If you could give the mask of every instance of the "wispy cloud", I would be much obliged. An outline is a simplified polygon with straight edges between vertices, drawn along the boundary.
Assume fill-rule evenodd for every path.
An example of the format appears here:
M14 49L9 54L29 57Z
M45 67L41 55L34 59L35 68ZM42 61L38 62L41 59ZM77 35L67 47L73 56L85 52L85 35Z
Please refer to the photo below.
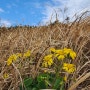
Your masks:
M1 8L0 7L0 12L4 12L5 11Z
M0 22L0 26L4 26L9 27L12 25L10 21L1 19Z
M52 22L55 21L56 18L55 13L56 11L58 15L58 19L61 21L62 21L64 17L63 13L64 15L64 8L67 7L67 12L66 10L65 16L69 16L70 18L74 16L73 15L77 14L75 13L79 14L87 10L89 10L90 12L90 0L53 0L51 1L55 4L54 5L50 3L49 2L47 7L46 5L45 8L43 12L43 16L44 15L42 22L43 21L45 24L48 20L49 22L52 16ZM61 11L62 9L62 13ZM53 14L55 15L52 15Z

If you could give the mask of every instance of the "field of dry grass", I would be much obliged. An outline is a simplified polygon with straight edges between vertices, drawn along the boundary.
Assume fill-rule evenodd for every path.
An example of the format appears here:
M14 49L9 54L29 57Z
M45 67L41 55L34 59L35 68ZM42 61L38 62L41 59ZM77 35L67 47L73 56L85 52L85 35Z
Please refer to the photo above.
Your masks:
M8 28L4 27L0 27L0 90L19 90L18 84L19 85L25 76L34 76L42 69L39 67L41 60L42 62L43 57L47 52L47 50L51 47L59 48L63 48L65 47L73 49L77 54L77 58L72 62L75 63L77 67L76 71L70 78L74 77L76 78L76 82L68 80L67 85L68 90L90 90L90 17L80 18L80 17L74 21L70 23L62 24L64 23L56 22L51 24L47 26L39 26L35 27L23 26L12 27ZM28 50L31 50L32 56L34 59L33 65L30 64L30 61L21 61L22 64L23 62L22 68L18 69L20 70L18 71L17 65L16 63L14 67L13 65L9 67L6 64L6 62L8 58L11 54L18 53L23 53ZM9 73L9 78L4 80L3 75L5 72ZM73 87L75 88L77 89L73 89Z

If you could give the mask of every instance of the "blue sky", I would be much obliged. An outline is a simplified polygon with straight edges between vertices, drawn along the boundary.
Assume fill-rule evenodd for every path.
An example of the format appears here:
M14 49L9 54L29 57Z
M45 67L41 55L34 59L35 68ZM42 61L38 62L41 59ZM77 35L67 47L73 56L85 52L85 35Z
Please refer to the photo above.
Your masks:
M90 0L0 0L0 26L1 24L6 26L17 25L21 25L19 24L26 25L33 25L44 24L49 23L50 19L52 22L55 21L55 12L57 12L58 16L58 18L61 22L63 19L63 15L64 11L63 13L64 8L68 8L68 9L65 14L64 17L65 18L67 16L72 17L75 13L79 13L83 11L81 10L90 10Z

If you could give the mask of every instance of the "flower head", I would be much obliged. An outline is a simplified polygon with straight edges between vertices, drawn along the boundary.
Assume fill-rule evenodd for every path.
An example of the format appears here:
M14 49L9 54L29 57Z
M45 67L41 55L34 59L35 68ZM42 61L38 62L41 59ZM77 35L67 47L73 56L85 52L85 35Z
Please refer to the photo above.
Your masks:
M56 58L58 58L58 60L62 60L66 57L64 55L60 55Z
M55 48L50 48L50 51L55 53L56 49L55 51Z
M65 48L64 48L63 50L65 55L67 55L73 50Z
M9 75L8 73L4 73L3 76L4 79L6 79L10 76Z
M42 66L47 67L52 65L53 63L52 55L53 56L52 54L49 55L45 56L43 60Z
M55 53L59 55L63 55L64 53L62 49L58 50L56 50Z
M73 51L70 52L70 57L74 60L76 56L76 53Z
M65 57L63 50L59 49L61 50L56 50L54 56L59 60L63 60Z
M48 55L44 57L44 61L48 61L50 58L51 60L53 55L51 54Z
M31 53L29 49L28 51L24 53L23 57L28 58L26 57L30 57Z
M74 60L76 56L76 54L73 50L65 48L64 49L64 54L67 56L68 55Z
M76 69L74 64L72 64L64 63L63 65L63 69L67 72L69 73L73 73Z
M18 56L15 54L14 54L10 56L7 61L7 65L13 64L12 63L12 62L17 60Z
M22 54L20 53L15 54L19 57L22 57Z

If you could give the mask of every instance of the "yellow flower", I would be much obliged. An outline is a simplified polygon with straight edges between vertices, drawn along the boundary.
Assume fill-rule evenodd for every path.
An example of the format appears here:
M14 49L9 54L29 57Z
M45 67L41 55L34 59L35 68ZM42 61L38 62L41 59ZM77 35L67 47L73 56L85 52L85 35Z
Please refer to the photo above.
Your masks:
M4 79L7 79L9 77L8 73L4 73L3 76Z
M7 65L11 65L13 61L13 60L9 58L7 61Z
M18 56L15 54L14 54L10 56L7 61L7 65L13 64L12 63L12 62L17 60Z
M53 63L52 55L53 56L52 54L49 55L45 56L43 60L44 60L42 64L43 67L47 67L52 65Z
M58 58L58 60L62 60L66 57L64 55L60 55L56 58Z
M53 64L53 60L51 59L49 59L47 63L48 63L48 66L51 66Z
M61 50L56 50L55 55L54 56L59 60L63 60L65 57L63 50L59 49Z
M47 60L49 61L44 61L42 64L43 67L47 67L52 65L53 64L53 60L51 59Z
M74 60L76 56L76 53L73 51L70 52L70 57Z
M22 54L21 53L17 53L17 57L22 57Z
M43 60L45 61L49 61L47 60L52 59L53 55L51 54L50 54L46 56L45 56Z
M50 48L50 51L55 53L56 49L55 51L55 48Z
M53 55L56 57L57 57L60 55L58 54Z
M63 50L56 50L55 53L59 55L63 55L64 54Z
M70 57L74 60L76 56L76 54L73 50L65 48L64 49L64 53L67 57L68 53Z
M65 76L64 79L65 82L67 82L67 76Z
M43 62L42 65L44 67L48 67L48 66L47 62Z
M65 55L69 54L72 50L70 49L64 48L63 50Z
M16 61L18 57L16 54L14 54L9 57L10 58L14 61Z
M67 72L69 73L73 73L76 69L74 64L72 64L64 63L63 65L63 69Z
M23 57L28 58L26 57L30 57L31 53L29 49L28 51L24 53Z

